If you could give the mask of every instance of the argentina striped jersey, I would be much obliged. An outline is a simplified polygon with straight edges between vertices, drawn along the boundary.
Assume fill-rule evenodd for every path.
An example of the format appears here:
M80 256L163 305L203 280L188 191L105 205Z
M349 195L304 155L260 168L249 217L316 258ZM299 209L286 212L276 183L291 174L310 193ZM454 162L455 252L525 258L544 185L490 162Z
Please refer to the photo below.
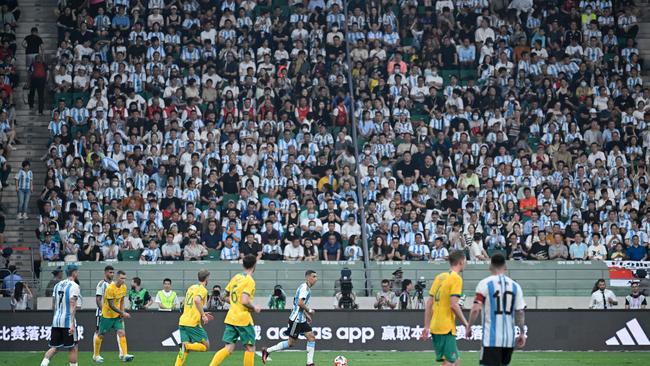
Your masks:
M307 322L307 318L303 309L298 306L300 299L303 299L305 305L309 305L310 300L311 296L311 290L309 286L303 282L297 290L293 302L293 309L290 315L289 320L299 323L303 323Z
M72 316L72 310L70 307L70 302L72 298L80 299L80 286L73 281L66 279L56 284L53 290L54 308L54 313L52 325L53 328L67 328L76 323L74 318Z
M476 289L476 301L482 303L483 330L482 345L485 347L494 347L513 348L515 345L515 317L516 311L525 309L525 305L523 292L519 284L507 276L503 275L492 275L479 282Z

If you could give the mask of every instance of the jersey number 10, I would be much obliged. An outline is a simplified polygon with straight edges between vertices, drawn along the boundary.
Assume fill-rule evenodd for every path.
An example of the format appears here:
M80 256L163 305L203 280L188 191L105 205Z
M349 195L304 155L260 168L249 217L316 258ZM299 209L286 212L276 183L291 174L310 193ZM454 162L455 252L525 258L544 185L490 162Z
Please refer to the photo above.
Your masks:
M505 291L502 295L498 289L493 295L495 299L496 309L494 309L495 314L499 315L504 314L511 315L514 307L515 298L514 293L510 291Z

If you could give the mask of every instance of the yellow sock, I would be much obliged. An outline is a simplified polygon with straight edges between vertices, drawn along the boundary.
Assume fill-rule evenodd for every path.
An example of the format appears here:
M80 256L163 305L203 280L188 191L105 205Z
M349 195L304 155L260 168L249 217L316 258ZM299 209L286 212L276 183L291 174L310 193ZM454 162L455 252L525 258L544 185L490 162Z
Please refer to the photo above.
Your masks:
M95 357L100 355L100 351L102 342L102 338L101 338L96 334L95 334L93 340L94 338L93 349L93 356L95 356Z
M186 350L197 352L205 352L208 350L207 349L206 345L202 343L197 342L195 343L189 343L185 345Z
M128 353L126 337L124 336L120 337L119 336L119 340L120 350L122 354L123 355L127 355Z
M186 360L189 353L189 351L184 351L186 352L179 352L176 359L175 366L183 366Z
M210 363L209 366L218 366L230 355L229 351L225 348L223 348L217 352Z
M244 352L244 356L243 363L244 366L254 366L254 359L255 355L254 352Z

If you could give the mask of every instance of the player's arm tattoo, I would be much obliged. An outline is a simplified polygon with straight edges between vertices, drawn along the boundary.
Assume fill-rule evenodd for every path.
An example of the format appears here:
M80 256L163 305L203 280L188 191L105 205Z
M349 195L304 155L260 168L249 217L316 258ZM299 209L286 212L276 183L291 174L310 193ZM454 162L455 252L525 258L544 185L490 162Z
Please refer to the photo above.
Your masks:
M522 308L521 310L517 310L515 316L515 320L516 324L520 329L523 333L523 328L525 325L525 312Z
M118 309L114 302L114 299L108 299L108 304L111 310L117 313L121 316L123 315L123 311L120 309Z

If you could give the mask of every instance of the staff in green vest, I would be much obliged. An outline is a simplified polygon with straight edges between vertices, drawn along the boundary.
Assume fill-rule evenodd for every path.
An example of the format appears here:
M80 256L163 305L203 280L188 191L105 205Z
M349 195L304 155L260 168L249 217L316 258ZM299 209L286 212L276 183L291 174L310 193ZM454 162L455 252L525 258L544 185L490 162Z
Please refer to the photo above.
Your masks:
M138 277L133 277L132 281L131 288L128 292L128 297L130 305L130 310L147 310L153 302L151 297L148 291L141 286L141 279Z
M176 292L172 290L172 280L166 277L163 281L163 289L157 292L156 296L155 301L158 305L158 311L170 311L174 310L178 308L178 301Z

